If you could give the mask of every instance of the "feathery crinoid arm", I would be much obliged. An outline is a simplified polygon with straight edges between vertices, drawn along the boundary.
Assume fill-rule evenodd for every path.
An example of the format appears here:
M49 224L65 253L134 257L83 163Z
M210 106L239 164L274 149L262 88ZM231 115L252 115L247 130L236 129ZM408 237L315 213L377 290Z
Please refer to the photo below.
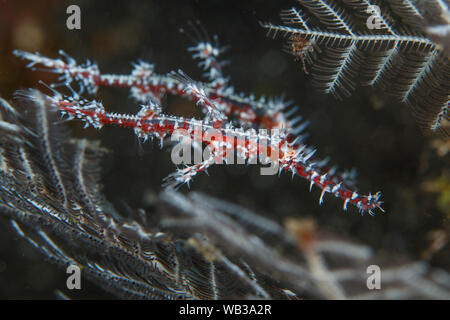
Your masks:
M368 265L381 262L370 247L333 236L316 228L313 219L288 218L283 226L275 221L234 204L193 191L185 195L172 189L166 190L158 197L149 219L143 210L130 211L127 216L120 215L103 197L99 177L99 161L102 151L100 144L82 139L71 138L64 128L64 124L56 121L56 114L47 97L36 91L20 91L17 96L21 106L13 106L0 98L0 214L8 219L13 229L52 262L62 267L78 265L84 277L120 297L139 299L293 299L302 298L347 299L411 298L448 299L448 273L430 267L423 261L391 266L383 264L383 290L368 291L366 287Z
M207 72L208 83L194 81L181 71L161 75L154 73L152 64L140 62L130 75L101 74L95 64L77 65L74 59L65 55L65 59L51 59L37 53L33 54L15 50L14 54L30 62L28 66L41 65L49 72L59 74L58 82L49 87L53 92L53 96L48 97L51 105L72 119L76 118L84 121L85 125L99 129L106 125L115 125L132 128L137 136L144 140L156 138L162 146L165 138L181 136L186 146L199 150L204 144L213 156L195 161L195 165L180 169L165 179L164 187L178 187L184 184L188 185L199 172L206 172L212 164L227 163L236 154L244 163L252 164L258 159L268 159L272 165L272 173L290 172L293 176L299 176L309 181L310 191L314 185L322 190L318 204L322 204L325 194L330 193L343 200L343 210L355 205L362 214L367 212L372 215L378 210L382 211L381 192L365 195L356 191L352 175L346 172L338 173L335 167L329 167L326 161L314 156L316 150L304 144L305 134L301 134L309 123L297 115L297 108L283 98L274 99L262 97L256 101L254 95L236 94L222 73L224 62L219 60L223 48L218 46L217 41L200 40L197 46L191 48L194 58L199 59L201 67ZM63 84L69 87L72 82L78 83L81 88L93 93L101 86L128 88L132 90L131 96L144 103L137 114L120 114L107 111L100 102L85 99L71 89L71 96L62 95L51 87ZM168 93L189 99L201 107L205 115L203 120L190 119L162 114L159 105L159 98ZM192 164L190 160L182 164ZM133 94L139 92L138 97ZM267 147L269 140L271 145Z
M288 36L287 51L301 59L305 71L305 64L310 64L313 84L326 93L331 93L340 98L349 97L358 85L378 85L412 107L421 125L426 129L437 131L444 130L444 122L449 120L448 107L450 92L450 59L445 49L447 38L442 33L448 29L450 16L448 0L419 1L415 0L298 0L299 6L281 12L282 25L263 23L269 34L275 37L278 33Z
M220 254L220 259L208 259L190 245L188 239L161 230L156 221L148 222L144 210L130 211L126 216L115 211L111 204L104 198L100 181L100 160L103 150L98 143L82 139L71 138L46 97L36 90L17 92L17 102L14 106L0 98L0 215L8 220L15 231L51 262L65 268L72 265L78 266L82 273L82 277L96 283L118 297L140 299L242 299L248 296L271 298L285 298L283 291L270 278L260 282L260 274L249 273L246 263L228 255Z

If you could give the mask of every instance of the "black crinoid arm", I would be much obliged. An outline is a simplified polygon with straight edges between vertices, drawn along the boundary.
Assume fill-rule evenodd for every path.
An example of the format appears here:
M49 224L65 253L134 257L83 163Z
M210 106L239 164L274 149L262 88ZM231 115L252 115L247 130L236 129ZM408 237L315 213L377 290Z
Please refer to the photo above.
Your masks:
M313 84L326 93L331 93L339 98L348 97L360 85L378 86L412 107L420 125L426 130L439 131L447 134L445 127L449 119L450 79L450 63L448 47L450 31L449 1L445 0L389 0L385 1L371 0L297 0L297 6L281 12L282 25L267 23L262 24L270 36L281 34L288 37L288 51L298 57L297 43L307 42L306 50L301 51L302 62L311 65L305 69L310 69Z
M237 205L196 192L183 193L173 190L167 190L157 196L150 212L131 209L119 212L104 198L100 177L100 161L104 151L99 142L73 138L60 120L48 97L35 90L17 92L14 106L0 98L0 212L3 221L8 221L13 229L48 260L64 268L79 266L83 276L118 297L140 299L284 299L312 298L331 299L396 299L415 298L450 299L447 281L450 277L446 271L431 268L423 261L383 265L383 290L368 291L366 287L366 267L376 261L384 262L368 246L350 241L318 230L313 219L295 217L287 220L284 225Z

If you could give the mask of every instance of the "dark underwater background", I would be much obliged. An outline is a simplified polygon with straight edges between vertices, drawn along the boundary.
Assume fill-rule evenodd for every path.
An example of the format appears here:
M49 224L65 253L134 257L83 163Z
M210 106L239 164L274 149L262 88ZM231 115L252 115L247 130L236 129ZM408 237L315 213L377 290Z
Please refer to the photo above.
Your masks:
M56 1L16 1L1 0L0 8L0 96L10 101L15 90L32 87L47 90L38 84L38 79L51 84L56 76L42 72L33 72L25 68L26 63L11 55L13 48L39 53L56 58L58 49L62 49L81 63L88 59L96 62L104 73L130 73L131 63L140 59L156 64L155 72L163 74L180 68L195 80L201 80L202 72L186 49L193 44L188 22L198 20L209 35L218 34L221 45L230 46L224 58L230 61L224 71L237 91L255 95L278 96L284 94L299 107L298 114L310 121L307 144L316 147L320 158L331 157L331 164L338 164L340 169L358 169L358 190L364 193L382 191L386 213L361 216L356 209L342 210L342 201L326 194L324 204L319 206L320 190L309 191L309 183L297 177L293 181L288 173L278 176L260 176L259 166L215 166L209 170L209 176L201 174L191 183L191 189L242 205L282 223L286 217L309 217L316 221L318 228L341 237L369 245L379 256L390 256L393 264L409 260L427 259L432 266L450 270L450 260L448 240L450 211L449 139L421 131L411 110L376 88L359 87L351 97L341 101L317 91L310 83L310 78L303 73L301 64L282 51L283 38L271 39L260 25L261 21L279 22L279 11L295 5L294 1L215 1L210 0L184 1ZM160 149L158 144L149 142L140 145L132 131L118 128L82 129L82 123L70 123L74 136L100 140L109 151L102 160L102 172L105 196L120 211L126 212L126 207L147 209L150 215L163 178L175 170L168 149ZM66 271L49 263L25 241L17 236L4 218L0 216L0 299L56 298L55 290L65 290ZM136 113L139 107L123 89L100 89L98 97L109 111ZM197 115L193 102L169 95L163 106L164 113ZM73 298L109 298L113 297L83 280L81 291L68 293ZM75 3L81 7L81 30L67 30L66 25L66 7ZM443 245L430 254L430 246L439 242Z

